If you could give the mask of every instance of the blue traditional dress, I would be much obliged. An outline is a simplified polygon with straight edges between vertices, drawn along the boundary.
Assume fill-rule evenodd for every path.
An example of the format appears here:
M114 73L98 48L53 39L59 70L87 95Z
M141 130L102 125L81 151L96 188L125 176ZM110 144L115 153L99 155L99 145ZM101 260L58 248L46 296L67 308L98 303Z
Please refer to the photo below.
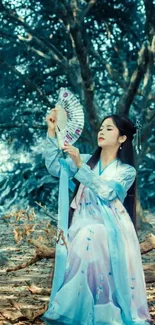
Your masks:
M62 229L67 243L67 249L61 242L57 244L56 251L56 257L54 278L52 286L52 291L50 299L49 308L43 316L45 323L49 325L54 324L93 325L148 325L151 319L148 308L146 293L146 287L138 239L133 224L129 215L123 205L123 202L128 190L134 182L136 174L135 168L127 164L123 164L118 158L114 160L102 170L100 160L92 171L86 163L91 155L82 155L83 165L78 169L70 157L63 160L62 153L58 148L57 139L48 137L45 152L45 164L50 174L60 178L58 220L58 228ZM72 177L76 178L81 183L76 196L70 205L75 209L71 225L68 230L68 213L69 205L68 188L73 185L71 182Z

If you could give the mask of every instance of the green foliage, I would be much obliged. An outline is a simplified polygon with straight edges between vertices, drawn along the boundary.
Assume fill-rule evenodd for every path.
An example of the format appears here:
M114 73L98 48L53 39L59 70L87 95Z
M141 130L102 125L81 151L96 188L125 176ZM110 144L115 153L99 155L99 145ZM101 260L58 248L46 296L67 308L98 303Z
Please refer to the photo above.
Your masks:
M1 145L1 151L3 155L3 160L0 166L1 170L0 179L1 193L0 204L1 208L0 210L0 214L3 215L5 207L5 212L7 212L11 209L17 210L21 208L26 209L28 206L35 207L35 210L40 210L35 202L36 200L44 205L52 205L52 208L56 213L57 207L58 187L56 185L58 184L58 180L49 175L46 170L42 156L42 154L37 152L36 147L40 152L42 147L38 145L34 148L30 148L30 152L21 150L15 151L13 145L11 148Z
M97 124L106 114L123 110L135 121L137 115L141 118L145 127L154 117L155 80L153 58L153 44L155 11L153 1L133 0L124 1L113 0L109 1L101 0L95 2L82 0L73 1L61 0L57 1L53 0L36 1L32 0L10 0L3 0L0 4L0 93L0 121L1 143L2 148L6 150L11 157L5 160L6 167L3 169L3 160L1 160L1 170L2 192L1 205L9 208L13 203L25 207L29 204L33 206L35 199L56 208L57 181L49 176L45 169L43 159L39 154L46 132L45 115L55 104L59 87L69 87L80 99L83 104L86 118L85 129L79 144L80 150L89 152L94 149L94 140ZM150 132L142 137L147 139L147 147L144 139L144 156L150 151L152 140ZM147 163L144 185L151 172L155 156L147 161ZM152 200L142 185L141 192L148 200L145 206L152 206ZM28 157L26 162L21 161L21 155ZM10 161L13 166L10 173L9 168ZM155 127L151 123L152 132Z

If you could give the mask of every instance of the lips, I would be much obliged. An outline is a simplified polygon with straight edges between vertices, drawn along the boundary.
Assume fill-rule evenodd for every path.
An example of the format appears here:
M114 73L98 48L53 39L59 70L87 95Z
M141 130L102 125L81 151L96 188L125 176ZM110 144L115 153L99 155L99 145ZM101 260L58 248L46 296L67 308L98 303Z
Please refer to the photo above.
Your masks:
M104 138L99 137L98 139L99 141L106 140Z

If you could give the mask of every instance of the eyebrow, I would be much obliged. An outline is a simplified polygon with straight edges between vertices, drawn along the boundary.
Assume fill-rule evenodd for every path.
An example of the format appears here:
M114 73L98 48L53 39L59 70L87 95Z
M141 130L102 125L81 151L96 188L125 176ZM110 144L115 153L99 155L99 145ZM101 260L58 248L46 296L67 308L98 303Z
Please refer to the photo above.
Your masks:
M113 127L114 129L114 126L112 125L105 125L108 127ZM101 129L103 126L104 125L101 125Z

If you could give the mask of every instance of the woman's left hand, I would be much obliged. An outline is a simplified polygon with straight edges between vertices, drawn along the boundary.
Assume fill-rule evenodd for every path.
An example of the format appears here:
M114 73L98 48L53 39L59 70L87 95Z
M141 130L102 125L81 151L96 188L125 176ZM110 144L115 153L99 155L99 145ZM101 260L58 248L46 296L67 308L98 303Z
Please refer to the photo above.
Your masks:
M78 168L81 167L82 163L83 163L81 158L80 155L79 149L69 144L65 144L63 148L65 153L66 151L74 162L75 164Z

